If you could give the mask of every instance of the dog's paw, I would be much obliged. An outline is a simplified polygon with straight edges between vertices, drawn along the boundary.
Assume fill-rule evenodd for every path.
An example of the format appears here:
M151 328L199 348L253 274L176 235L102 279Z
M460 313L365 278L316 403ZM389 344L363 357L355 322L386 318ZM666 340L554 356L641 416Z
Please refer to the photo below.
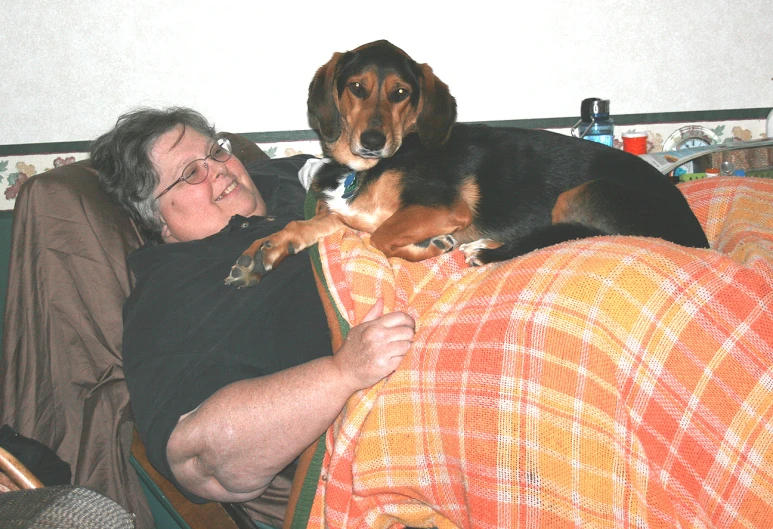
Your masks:
M293 245L276 234L257 241L240 256L232 267L229 275L225 280L225 284L244 288L256 286L260 282L261 278L270 272L274 267L288 256L294 253Z
M447 234L434 237L416 244L422 248L427 248L431 249L433 254L439 254L446 253L457 247L458 243L452 235Z
M500 243L497 242L490 239L481 239L460 245L459 249L465 256L465 262L470 266L481 266L485 264L481 259L480 252L486 249L492 249L500 246Z
M431 243L438 248L444 253L446 253L454 249L458 246L458 241L451 235L441 235L443 236L438 236L431 239Z
M256 286L260 281L262 277L267 271L261 266L257 267L264 273L260 273L255 270L255 263L260 261L245 253L240 256L232 267L228 277L224 281L226 285L236 286L240 289Z

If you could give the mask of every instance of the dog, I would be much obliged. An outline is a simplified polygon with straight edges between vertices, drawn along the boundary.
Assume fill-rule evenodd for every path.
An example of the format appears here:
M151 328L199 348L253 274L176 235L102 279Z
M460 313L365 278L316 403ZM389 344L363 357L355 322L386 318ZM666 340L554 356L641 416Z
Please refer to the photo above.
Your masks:
M651 165L636 156L607 146L549 131L456 123L456 100L427 64L418 64L401 49L382 39L343 53L337 53L317 71L309 86L308 107L309 122L319 135L324 154L332 160L316 173L311 186L321 197L314 218L291 223L272 236L257 241L239 257L225 283L241 287L255 285L287 256L302 250L345 225L371 234L371 244L388 256L417 262L459 248L473 267L504 260L564 241L601 235L629 235L661 238L686 247L708 248L708 239L680 191Z

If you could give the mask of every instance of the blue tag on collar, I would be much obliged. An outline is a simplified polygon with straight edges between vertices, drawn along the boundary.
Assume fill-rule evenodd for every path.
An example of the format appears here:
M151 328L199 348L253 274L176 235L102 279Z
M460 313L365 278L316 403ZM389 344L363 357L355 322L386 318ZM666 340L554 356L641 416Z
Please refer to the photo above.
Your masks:
M354 194L357 188L356 172L352 170L346 177L344 184L344 190L342 196L342 198L346 199L351 198Z

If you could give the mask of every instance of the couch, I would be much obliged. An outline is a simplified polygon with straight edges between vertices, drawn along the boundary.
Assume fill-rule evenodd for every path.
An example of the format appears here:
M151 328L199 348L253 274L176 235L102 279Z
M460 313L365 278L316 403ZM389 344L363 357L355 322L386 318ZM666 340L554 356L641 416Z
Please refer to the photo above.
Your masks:
M352 398L327 434L302 455L285 527L335 527L407 525L445 527L590 524L598 527L747 524L773 518L773 322L769 311L773 298L773 182L750 179L714 179L683 184L682 189L706 230L713 249L696 251L645 238L603 237L557 245L508 262L468 269L456 251L420 264L386 259L370 246L368 235L344 229L326 239L310 252L336 346L378 295L390 309L408 310L419 323L414 349L394 375ZM132 223L101 191L87 162L61 167L28 180L20 192L14 219L4 336L0 421L48 445L73 466L74 481L102 491L138 516L138 526L189 527L226 527L245 522L237 507L217 504L191 505L149 466L134 431L120 360L120 307L132 285L124 257L142 242ZM230 134L237 156L246 162L264 155L249 141Z

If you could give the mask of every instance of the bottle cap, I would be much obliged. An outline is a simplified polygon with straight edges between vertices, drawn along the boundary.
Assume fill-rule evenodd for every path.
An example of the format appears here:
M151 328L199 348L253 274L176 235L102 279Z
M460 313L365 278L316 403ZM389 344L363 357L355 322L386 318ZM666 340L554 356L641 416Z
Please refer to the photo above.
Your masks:
M609 116L609 107L610 101L597 98L589 98L582 101L581 106L581 117L582 121L591 122L593 117L604 116Z
M715 168L709 168L705 170L706 177L715 177L720 175L720 173L719 169Z

